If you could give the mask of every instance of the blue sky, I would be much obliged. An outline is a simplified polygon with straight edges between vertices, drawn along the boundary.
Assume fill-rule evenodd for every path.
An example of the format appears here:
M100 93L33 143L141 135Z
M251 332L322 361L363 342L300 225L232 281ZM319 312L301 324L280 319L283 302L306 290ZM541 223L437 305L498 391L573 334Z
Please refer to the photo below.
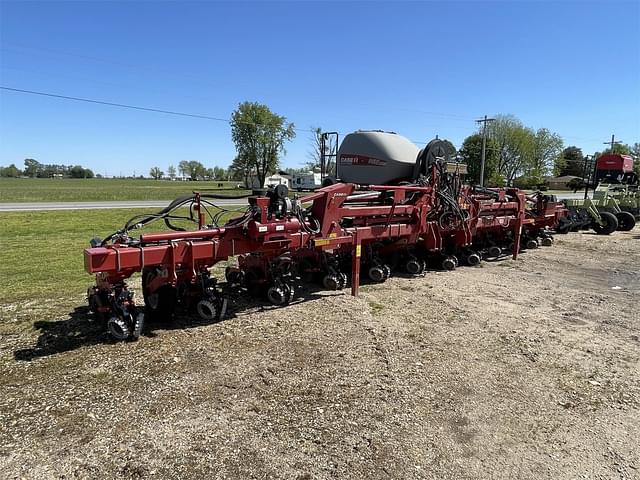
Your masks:
M0 84L4 86L226 118L242 100L261 101L305 130L314 124L328 130L382 129L395 131L417 141L427 141L437 134L459 145L475 128L474 119L486 114L514 114L530 127L548 127L588 153L601 149L611 134L628 143L640 141L640 1L628 2L340 2L181 3L168 2L0 2ZM229 126L222 122L165 115L0 91L0 165L20 164L29 156L43 163L83 164L102 174L147 173L152 166L166 167L182 160L199 160L207 166L227 166L235 156ZM302 130L288 147L283 166L297 166L306 161L310 135Z

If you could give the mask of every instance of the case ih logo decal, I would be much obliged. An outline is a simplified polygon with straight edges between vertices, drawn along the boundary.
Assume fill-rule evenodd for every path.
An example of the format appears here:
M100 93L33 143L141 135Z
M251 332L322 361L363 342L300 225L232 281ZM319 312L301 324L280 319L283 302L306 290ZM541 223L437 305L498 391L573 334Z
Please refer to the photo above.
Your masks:
M379 159L362 155L350 154L340 154L340 165L357 165L380 166L385 166L387 162L384 160Z

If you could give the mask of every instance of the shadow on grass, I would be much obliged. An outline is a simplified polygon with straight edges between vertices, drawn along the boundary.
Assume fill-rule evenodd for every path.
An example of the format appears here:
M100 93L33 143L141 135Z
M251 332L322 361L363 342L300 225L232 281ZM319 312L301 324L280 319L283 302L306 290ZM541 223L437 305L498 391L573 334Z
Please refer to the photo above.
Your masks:
M67 319L51 321L38 321L34 322L34 328L40 331L36 344L30 348L19 349L14 352L14 358L19 361L29 361L39 358L62 353L93 345L120 343L108 334L106 324L106 319L97 319L86 306L82 306L69 313ZM227 316L222 320L205 321L198 316L194 309L190 310L177 309L171 320L163 321L156 321L146 320L142 335L146 337L155 337L155 330L178 330L199 327L230 320L252 310L257 312L281 308L269 304L266 299L252 298L245 293L230 296ZM311 285L305 285L297 289L296 297L290 305L321 299L328 293L319 286ZM344 294L349 291L346 289L340 292L329 292L329 294Z

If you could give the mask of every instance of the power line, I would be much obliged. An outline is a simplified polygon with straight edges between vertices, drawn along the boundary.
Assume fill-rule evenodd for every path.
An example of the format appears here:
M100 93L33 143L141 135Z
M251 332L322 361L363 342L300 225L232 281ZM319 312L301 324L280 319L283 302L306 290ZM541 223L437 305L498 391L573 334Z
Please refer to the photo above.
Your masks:
M10 87L0 86L0 89L10 91L43 96L56 98L83 102L131 109L159 113L174 115L220 121L228 123L228 119L219 118L205 115L195 114L145 107L97 100L49 93L15 88Z
M201 114L195 114L170 110L155 108L138 106L129 104L118 103L79 97L22 89L4 86L0 86L0 89L13 92L55 98L65 100L75 101L88 103L136 110L157 113L186 117L203 119L231 124L232 120L228 119ZM294 130L298 132L315 133L315 130L294 127ZM251 122L240 122L245 124L259 126L265 125ZM416 141L411 140L417 144L425 144L428 142ZM339 132L340 135L347 135L343 132Z
M222 122L230 124L232 120L206 115L181 112L156 108L144 107L133 105L76 97L29 90L13 88L12 87L0 86L0 89L20 93L30 94L61 99L96 104L136 110L187 117L203 119ZM302 132L314 132L310 129L294 128L294 130ZM241 122L241 123L259 126L264 126L264 124L259 124L251 122Z
M105 58L52 49L38 46L28 45L13 42L8 44L5 42L4 47L0 47L0 50L10 51L15 50L27 50L44 52L56 56L62 56L75 57L86 60L115 65L137 70L142 72L155 71L169 74L175 78L187 78L190 82L198 79L195 77L190 77L178 76L171 70L138 64L127 63ZM448 113L428 111L414 108L400 107L392 107L396 110L409 111L432 116L443 117L461 121L474 120L472 116ZM387 108L380 107L375 110L387 110ZM363 103L370 107L370 103Z

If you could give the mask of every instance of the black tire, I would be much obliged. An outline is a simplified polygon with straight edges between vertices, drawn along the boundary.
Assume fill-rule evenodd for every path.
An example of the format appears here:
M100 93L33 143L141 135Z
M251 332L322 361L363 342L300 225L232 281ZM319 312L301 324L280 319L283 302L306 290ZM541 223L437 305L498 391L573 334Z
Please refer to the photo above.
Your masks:
M600 214L603 224L601 225L594 221L591 226L596 233L600 235L608 235L615 231L618 227L618 221L615 215L609 212L601 212Z
M636 221L635 217L630 212L622 211L615 214L616 218L618 222L618 230L623 231L630 231L635 227Z

